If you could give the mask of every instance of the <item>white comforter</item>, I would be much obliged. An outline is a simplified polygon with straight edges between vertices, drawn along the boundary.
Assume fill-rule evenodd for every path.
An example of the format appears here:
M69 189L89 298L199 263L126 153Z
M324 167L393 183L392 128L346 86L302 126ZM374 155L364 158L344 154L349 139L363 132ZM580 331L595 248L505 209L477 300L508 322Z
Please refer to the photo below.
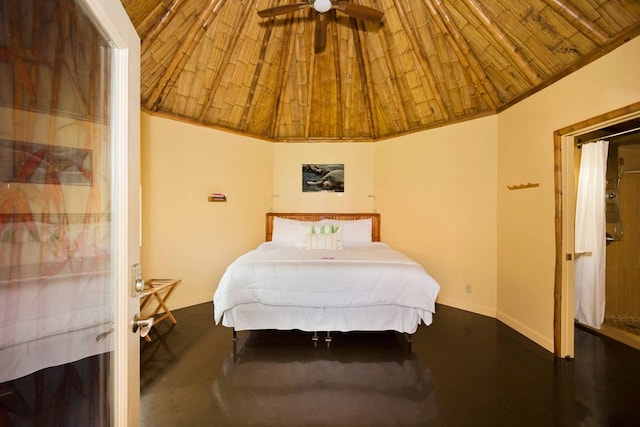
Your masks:
M242 255L227 268L214 295L215 320L218 324L226 311L242 304L257 303L274 306L319 307L361 307L387 305L396 305L415 309L423 320L431 318L431 313L435 312L435 302L440 288L438 284L418 263L383 243L376 243L357 245L347 245L341 250L306 250L267 241L254 250Z

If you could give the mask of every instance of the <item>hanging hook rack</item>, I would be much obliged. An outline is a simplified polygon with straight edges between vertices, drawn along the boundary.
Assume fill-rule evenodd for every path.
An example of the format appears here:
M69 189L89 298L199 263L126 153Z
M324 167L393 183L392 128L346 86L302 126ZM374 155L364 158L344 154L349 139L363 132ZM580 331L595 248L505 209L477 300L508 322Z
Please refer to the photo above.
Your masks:
M540 184L538 183L525 183L527 184L513 185L509 185L506 187L510 190L517 190L529 188L539 187Z

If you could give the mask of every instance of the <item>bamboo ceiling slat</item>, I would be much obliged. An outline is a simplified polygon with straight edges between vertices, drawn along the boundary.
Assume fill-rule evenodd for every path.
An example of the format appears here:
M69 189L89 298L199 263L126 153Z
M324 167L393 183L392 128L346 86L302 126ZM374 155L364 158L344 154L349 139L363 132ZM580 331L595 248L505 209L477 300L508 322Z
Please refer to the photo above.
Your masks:
M372 137L375 139L380 134L378 128L378 121L376 117L374 117L373 104L373 89L369 67L369 63L364 56L365 48L361 30L358 23L355 19L351 19L354 48L359 72L361 89L364 97L366 116L368 120L368 127L369 133L365 134Z
M450 35L448 39L451 47L460 61L468 71L469 75L476 87L482 88L481 94L492 110L495 110L500 102L494 86L487 78L486 75L479 65L477 58L473 55L468 43L464 38L458 28L454 26L445 7L437 1L431 0L424 0L433 16L436 23L444 33Z
M558 0L545 0L545 3L557 13L570 23L570 24L599 45L606 43L609 39L609 37L595 22L591 22L576 8L569 3Z
M633 18L639 14L640 14L640 3L636 0L621 0L618 2L609 2L603 1L599 9L600 17L596 22L610 25L614 31L633 25L637 21ZM624 4L624 7L618 7L619 2L620 3Z
M442 93L437 86L434 75L429 66L427 55L422 45L419 41L416 35L417 31L415 28L415 20L413 20L413 14L406 13L404 8L405 6L401 1L395 0L394 4L398 12L404 31L408 36L421 71L427 81L430 92L437 106L437 110L446 121L450 117L444 102Z
M392 32L386 29L392 25L390 25L382 28L382 35L379 41L383 53L383 57L386 64L386 68L380 68L387 71L382 75L383 80L390 83L391 95L388 105L394 107L396 119L394 121L396 132L409 127L409 121L406 108L400 93L407 93L402 77L395 66L402 63L401 56L393 42L394 41Z
M197 122L277 141L375 140L483 115L501 110L621 44L626 39L640 35L640 3L636 0L509 0L352 0L384 12L383 24L362 21L333 10L327 17L327 44L323 53L313 51L316 12L309 8L275 18L261 19L256 11L292 2L281 0L121 0L143 40L141 93L144 108L191 118ZM78 86L82 86L82 74L78 74ZM20 86L28 87L26 79Z

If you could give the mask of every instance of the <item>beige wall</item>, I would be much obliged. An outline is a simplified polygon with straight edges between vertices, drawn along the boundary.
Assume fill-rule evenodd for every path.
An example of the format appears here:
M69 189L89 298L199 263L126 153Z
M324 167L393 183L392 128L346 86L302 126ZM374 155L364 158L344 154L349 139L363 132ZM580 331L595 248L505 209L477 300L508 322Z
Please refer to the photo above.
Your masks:
M640 100L640 80L637 73L640 68L640 38L636 38L600 59L508 109L498 115L498 258L497 318L524 334L549 350L553 351L553 310L555 249L554 210L554 170L553 131L627 105ZM541 184L536 188L509 191L506 186L529 182Z
M549 350L553 350L554 222L554 186L553 131L640 100L640 37L622 47L497 115L370 144L362 143L275 144L146 115L142 119L143 161L143 262L146 276L184 278L184 285L177 291L172 304L182 306L209 301L226 266L239 254L256 246L264 237L264 211L379 211L382 215L382 239L421 262L442 286L440 303L496 317ZM346 187L344 195L301 192L301 163L345 163ZM205 202L210 192L226 192L230 202L221 204ZM539 183L540 187L508 191L507 186L530 182Z
M274 143L273 148L273 168L274 184L273 211L278 212L371 212L374 207L373 194L373 159L374 147L372 143ZM302 164L334 164L332 163L345 164L345 193L325 192L302 192Z
M143 273L146 278L182 278L183 282L171 298L172 307L183 307L211 300L217 284L227 265L244 252L257 246L264 238L264 213L268 210L273 183L272 168L272 145L266 142L162 118L142 114L141 124L142 144L142 218L143 238L142 257ZM229 199L226 203L208 202L206 197L213 192L225 193Z
M496 242L497 236L496 214L497 202L496 190L497 174L497 118L493 116L375 143L375 189L376 203L382 218L382 239L420 262L441 285L440 303L495 317L496 310L497 276ZM466 292L466 285L471 285L471 292Z

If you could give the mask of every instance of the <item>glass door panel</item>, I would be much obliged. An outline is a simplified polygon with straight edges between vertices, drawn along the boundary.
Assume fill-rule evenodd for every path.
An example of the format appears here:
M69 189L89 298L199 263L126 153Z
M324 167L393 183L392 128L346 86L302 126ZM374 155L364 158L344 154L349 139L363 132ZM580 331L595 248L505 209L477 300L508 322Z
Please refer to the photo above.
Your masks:
M113 425L115 403L111 396L117 387L113 376L118 288L114 272L123 269L114 259L115 245L123 240L114 235L114 229L113 175L120 159L114 157L113 84L113 43L89 8L77 0L7 0L0 3L0 190L0 425Z

